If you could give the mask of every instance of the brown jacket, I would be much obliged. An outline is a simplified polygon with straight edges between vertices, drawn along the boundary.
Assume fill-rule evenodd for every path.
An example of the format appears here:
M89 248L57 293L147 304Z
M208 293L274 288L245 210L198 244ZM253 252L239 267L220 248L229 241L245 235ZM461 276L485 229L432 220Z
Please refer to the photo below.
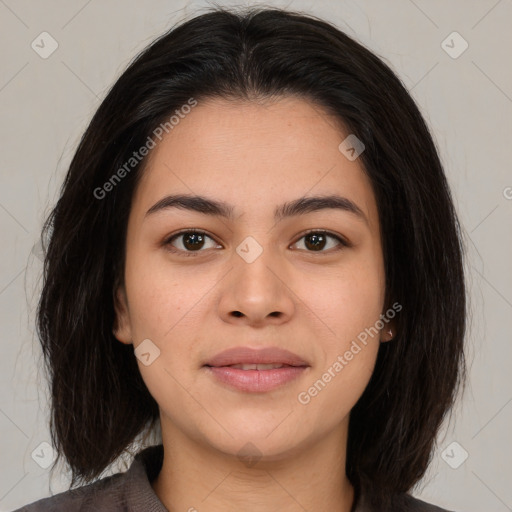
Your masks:
M39 500L12 512L96 512L100 511L109 512L168 512L155 493L150 483L158 474L161 468L163 460L163 447L162 444L145 448L136 455L131 465L127 471L108 476L90 484L76 489L65 491L53 496ZM401 505L396 507L396 512L450 512L416 499L407 494L399 498ZM364 504L364 496L357 504L354 512L381 512L369 508Z

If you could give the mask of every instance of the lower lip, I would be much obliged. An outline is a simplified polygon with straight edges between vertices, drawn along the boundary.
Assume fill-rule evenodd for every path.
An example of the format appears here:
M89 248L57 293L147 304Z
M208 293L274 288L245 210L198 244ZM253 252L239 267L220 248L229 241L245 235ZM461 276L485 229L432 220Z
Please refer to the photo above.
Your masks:
M299 367L284 367L276 369L264 370L245 370L228 367L211 367L205 366L216 379L230 386L245 392L254 392L254 393L271 391L295 379L301 375L307 367L303 366Z

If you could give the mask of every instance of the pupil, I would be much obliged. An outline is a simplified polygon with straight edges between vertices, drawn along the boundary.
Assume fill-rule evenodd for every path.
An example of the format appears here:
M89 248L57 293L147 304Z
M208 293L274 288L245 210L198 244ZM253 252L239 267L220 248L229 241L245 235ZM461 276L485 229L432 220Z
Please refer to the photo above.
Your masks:
M309 248L318 249L322 249L325 245L325 236L322 234L311 234L306 236L305 240L306 242L306 246ZM308 243L308 239L309 240L313 241L310 243Z
M184 236L184 246L188 249L192 249L192 250L200 248L204 242L204 238L201 234L195 233L190 233ZM189 240L192 240L192 243L189 244ZM199 246L198 244L197 242L199 242Z

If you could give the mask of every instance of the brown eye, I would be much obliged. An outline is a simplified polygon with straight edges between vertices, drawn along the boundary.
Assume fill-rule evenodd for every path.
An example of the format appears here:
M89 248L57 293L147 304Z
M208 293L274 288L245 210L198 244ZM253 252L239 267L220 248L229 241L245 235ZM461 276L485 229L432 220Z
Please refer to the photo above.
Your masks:
M201 252L208 240L215 241L204 232L195 230L188 230L176 234L167 239L163 244L168 247L171 252L181 252L188 256L193 254L186 254L188 253ZM207 248L216 247L215 243L210 247L205 247ZM179 242L175 246L174 244L175 240Z
M335 250L341 248L340 246L347 247L348 243L338 236L326 231L310 231L301 238L294 244L298 244L299 241L304 239L304 246L308 252L328 252L323 250L328 244L328 240L331 239L338 241L338 245L334 245ZM329 249L333 247L332 246L327 248Z

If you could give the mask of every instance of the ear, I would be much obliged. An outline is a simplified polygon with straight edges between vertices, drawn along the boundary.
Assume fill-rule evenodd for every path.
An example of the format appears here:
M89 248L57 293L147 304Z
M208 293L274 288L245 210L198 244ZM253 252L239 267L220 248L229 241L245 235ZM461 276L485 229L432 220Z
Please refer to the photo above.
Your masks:
M387 342L393 340L397 335L397 327L396 323L394 319L390 319L381 330L381 334L380 341L383 342Z
M133 344L130 319L126 293L124 285L119 285L114 293L114 298L115 320L113 328L113 333L117 340L126 344Z

